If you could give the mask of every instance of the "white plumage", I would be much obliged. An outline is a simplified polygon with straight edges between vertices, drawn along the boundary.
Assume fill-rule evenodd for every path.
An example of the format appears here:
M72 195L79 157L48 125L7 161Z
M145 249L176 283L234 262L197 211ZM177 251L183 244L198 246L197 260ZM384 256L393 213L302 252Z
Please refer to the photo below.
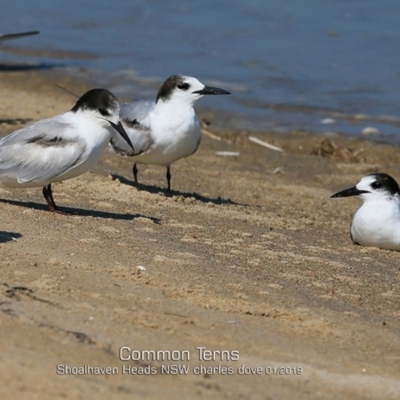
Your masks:
M51 211L59 211L52 196L51 183L61 181L75 177L89 170L100 157L114 132L125 136L125 140L129 140L119 120L119 103L115 96L107 90L101 89L93 89L82 96L71 111L51 118L42 120L12 133L0 140L0 185L7 188L30 187L43 186L43 193Z
M136 183L138 183L136 163L160 165L167 168L168 191L170 191L170 165L177 160L192 155L197 149L201 140L201 135L199 122L193 107L195 102L204 95L211 94L230 94L222 89L205 86L195 78L181 75L173 75L164 82L159 91L155 102L141 101L121 104L120 116L124 127L133 144L134 152L118 137L114 135L110 142L115 152L123 156L132 156L134 163L133 171Z
M366 176L354 187L344 190L333 195L331 197L335 198L340 197L357 196L361 199L363 203L354 216L351 226L351 238L354 243L365 246L369 246L393 250L400 250L400 190L398 184L391 176L381 173L377 173Z

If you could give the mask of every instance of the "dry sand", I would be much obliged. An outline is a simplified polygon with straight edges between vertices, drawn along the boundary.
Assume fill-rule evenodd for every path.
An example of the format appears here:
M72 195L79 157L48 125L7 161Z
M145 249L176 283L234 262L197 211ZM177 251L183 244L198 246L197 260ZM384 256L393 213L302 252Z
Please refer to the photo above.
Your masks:
M206 399L398 399L400 395L400 253L351 245L348 227L358 204L355 199L329 199L330 193L354 185L363 175L375 171L386 172L399 179L400 153L397 148L337 137L334 142L356 149L364 147L363 162L347 163L310 155L313 146L322 140L320 136L297 133L285 136L253 134L285 149L283 153L268 150L250 142L246 133L217 132L211 123L209 130L224 139L217 141L205 136L197 154L172 166L173 197L164 196L165 168L139 166L139 177L145 190L137 190L132 183L132 162L106 153L93 171L53 187L56 204L73 215L64 216L48 213L40 189L0 191L1 212L0 239L0 389L2 399ZM27 123L71 109L75 99L53 86L56 81L81 94L91 84L57 76L58 71L0 71L0 135L5 135ZM190 361L137 360L120 361L119 349L124 346L134 350L190 351ZM117 368L114 375L57 375L57 368L86 366ZM170 364L190 365L188 374L167 375L163 369ZM201 360L197 346L214 351L212 360ZM219 157L215 151L240 151L237 157ZM241 365L253 369L249 375L239 375ZM148 372L150 367L155 374L138 376L132 372ZM198 366L207 367L206 374L196 374ZM224 350L230 352L230 360L217 354ZM211 122L219 115L207 115Z

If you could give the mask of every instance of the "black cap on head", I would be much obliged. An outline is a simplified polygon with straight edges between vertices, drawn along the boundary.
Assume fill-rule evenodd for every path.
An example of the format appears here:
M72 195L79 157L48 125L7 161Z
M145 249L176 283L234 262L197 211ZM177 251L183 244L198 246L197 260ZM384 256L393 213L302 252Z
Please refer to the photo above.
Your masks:
M230 94L231 93L223 89L207 86L202 85L198 80L192 77L181 75L172 75L166 80L160 88L157 95L156 104L160 98L164 101L168 101L171 97L173 92L177 89L183 91L187 91L192 94L205 95ZM198 83L203 86L199 90ZM198 88L197 90L193 91L194 86ZM194 96L193 98L195 101L198 97Z
M168 100L172 93L177 86L178 88L181 84L184 90L185 84L183 75L172 75L163 83L158 92L156 99L156 104L160 98L164 100ZM186 84L188 89L189 88L189 84Z
M374 180L371 184L371 188L378 190L381 189L393 195L400 192L399 186L395 179L388 175L384 173L374 173L369 175L367 175L374 178Z
M332 195L331 198L346 197L353 196L357 196L368 193L373 194L380 193L384 195L394 196L396 194L400 194L400 190L397 182L390 176L386 174L382 173L374 173L364 177L356 186L348 189L346 189Z
M134 150L132 143L124 128L119 120L119 103L116 97L112 93L105 89L91 89L80 97L71 111L76 112L79 110L97 110L111 126L117 131L133 150ZM114 122L106 117L112 117L117 120Z
M105 89L97 88L88 91L80 97L74 106L71 111L76 112L79 110L83 110L87 109L92 110L98 110L105 116L110 115L108 110L113 110L117 111L119 107L119 104L117 99L112 93Z

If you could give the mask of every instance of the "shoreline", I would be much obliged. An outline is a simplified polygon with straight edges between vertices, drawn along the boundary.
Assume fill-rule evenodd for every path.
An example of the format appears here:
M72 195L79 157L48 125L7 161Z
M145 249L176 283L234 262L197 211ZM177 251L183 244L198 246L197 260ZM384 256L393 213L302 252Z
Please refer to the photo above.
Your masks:
M331 398L339 393L344 398L395 399L400 391L400 273L397 252L352 246L349 236L350 221L359 204L354 200L329 199L330 194L355 184L367 173L384 171L400 181L398 147L339 136L331 138L339 147L359 151L357 163L347 159L332 160L310 154L326 137L299 132L287 135L251 132L236 133L214 127L219 115L209 112L199 115L212 123L206 128L221 141L204 135L198 153L172 165L172 197L164 197L165 173L164 168L139 165L139 179L144 190L133 187L132 162L106 153L91 172L53 186L58 206L74 213L64 217L48 213L40 189L0 190L1 213L0 246L2 355L0 379L5 397L29 396L46 400L62 396L105 399L144 398L252 398L268 395L286 399ZM58 70L0 71L0 89L3 100L0 104L0 136L24 126L27 120L39 120L71 109L76 99L54 86L54 81L77 93L93 88L93 82L81 81ZM122 368L117 351L124 346L136 351L182 351L190 348L189 373L160 374L164 361L133 360L128 364L136 373L62 378L56 374L56 365ZM194 349L200 346L212 351L238 352L240 360L199 360ZM248 141L249 134L281 148L283 152L272 151ZM281 371L302 367L303 374L265 374L266 367ZM194 368L203 364L212 374L193 374ZM221 151L239 152L239 156L218 156ZM231 368L235 377L221 373L223 367ZM157 369L155 374L145 374L146 366ZM246 367L249 374L239 374L239 367Z

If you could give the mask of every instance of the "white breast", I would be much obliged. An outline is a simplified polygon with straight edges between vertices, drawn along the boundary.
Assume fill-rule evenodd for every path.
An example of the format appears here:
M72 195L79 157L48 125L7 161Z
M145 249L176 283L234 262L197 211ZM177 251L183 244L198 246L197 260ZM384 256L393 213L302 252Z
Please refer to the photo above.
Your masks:
M193 107L175 109L166 107L155 107L152 113L150 113L146 121L149 127L153 141L151 151L146 154L135 157L135 162L142 163L156 164L167 166L180 159L189 156L195 152L200 144L201 136L199 122L195 113Z
M382 200L378 201L370 201L362 205L356 213L353 219L351 230L353 241L364 246L369 246L395 250L400 250L400 211L397 202L391 201Z

